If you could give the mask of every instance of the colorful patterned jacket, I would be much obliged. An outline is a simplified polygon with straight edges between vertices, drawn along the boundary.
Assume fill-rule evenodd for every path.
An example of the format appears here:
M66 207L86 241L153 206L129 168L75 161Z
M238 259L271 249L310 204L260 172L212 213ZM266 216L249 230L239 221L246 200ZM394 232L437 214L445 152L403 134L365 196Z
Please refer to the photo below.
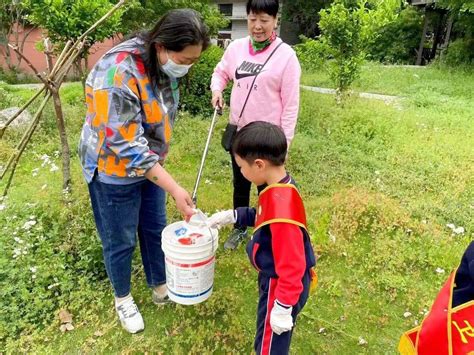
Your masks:
M115 184L128 184L144 179L144 174L158 162L162 163L167 155L179 99L178 82L160 71L157 87L153 90L144 65L145 52L142 39L133 38L118 45L105 54L95 66L86 80L86 99L87 111L79 145L79 155L84 175L88 183L92 180L96 171L101 182Z

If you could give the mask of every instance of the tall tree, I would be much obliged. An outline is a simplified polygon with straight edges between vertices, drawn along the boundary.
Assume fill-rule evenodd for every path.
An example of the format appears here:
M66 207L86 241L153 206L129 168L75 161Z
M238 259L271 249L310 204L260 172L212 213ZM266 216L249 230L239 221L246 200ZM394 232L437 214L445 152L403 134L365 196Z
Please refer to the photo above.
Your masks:
M217 35L218 29L223 27L227 24L227 20L218 10L213 1L209 0L163 0L159 1L151 0L138 0L135 5L127 10L123 17L123 25L121 30L124 34L128 34L136 32L140 30L152 27L161 16L168 10L179 8L191 8L201 13L206 24L209 28L212 35Z
M8 43L10 43L17 47L22 54L25 42L33 28L26 29L28 9L25 2L20 0L0 0L0 53L4 58L7 65L10 70L18 70L22 60L21 56L17 55L15 62L13 59L14 52L8 47Z
M31 11L29 18L31 22L47 31L49 37L56 48L60 48L69 40L75 41L83 33L115 5L109 0L28 0ZM88 36L88 43L83 49L81 55L76 63L76 68L82 79L86 76L82 65L82 61L87 59L90 49L94 43L99 42L111 37L120 30L121 18L124 10L119 10L101 26Z

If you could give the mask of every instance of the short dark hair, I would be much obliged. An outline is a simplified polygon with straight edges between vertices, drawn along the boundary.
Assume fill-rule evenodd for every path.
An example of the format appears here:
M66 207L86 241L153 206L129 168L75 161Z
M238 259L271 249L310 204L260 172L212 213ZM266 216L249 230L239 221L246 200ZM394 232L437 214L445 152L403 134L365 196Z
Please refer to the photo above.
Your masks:
M189 45L197 45L202 44L202 51L206 50L210 44L209 30L203 21L202 17L197 11L190 9L177 9L166 12L151 30L142 32L137 36L144 41L146 50L145 61L145 65L148 69L148 74L153 85L157 83L159 73L157 56L155 44L157 43L162 45L167 49L172 51L179 52Z
M249 15L251 11L252 12L257 14L263 12L274 17L277 17L278 12L279 8L279 0L248 0L247 3L246 7L247 15Z
M264 159L271 162L274 166L280 166L284 164L287 152L287 140L281 128L273 124L262 121L255 121L244 126L236 135L232 147L232 153L237 155L241 158L252 164L255 159Z

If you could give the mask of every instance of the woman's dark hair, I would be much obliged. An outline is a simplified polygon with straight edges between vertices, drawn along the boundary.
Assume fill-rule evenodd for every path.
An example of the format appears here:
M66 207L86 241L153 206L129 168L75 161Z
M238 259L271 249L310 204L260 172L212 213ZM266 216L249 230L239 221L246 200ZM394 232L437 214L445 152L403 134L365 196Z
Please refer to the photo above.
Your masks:
M255 159L264 159L269 161L276 166L280 166L284 164L287 152L287 140L281 128L273 124L262 121L255 121L243 127L236 135L232 147L232 153L237 155L251 164L253 163Z
M278 12L279 8L279 0L248 0L247 3L246 7L247 15L249 15L251 11L252 12L256 14L261 13L265 13L274 17L277 17Z
M159 66L155 44L160 44L169 50L179 52L189 45L197 45L202 44L203 51L209 46L210 42L209 34L207 26L205 25L201 16L197 11L190 9L178 9L171 10L161 17L153 29L139 33L137 37L144 41L146 50L144 59L145 65L148 69L149 79L154 87L158 80L159 71L157 66Z

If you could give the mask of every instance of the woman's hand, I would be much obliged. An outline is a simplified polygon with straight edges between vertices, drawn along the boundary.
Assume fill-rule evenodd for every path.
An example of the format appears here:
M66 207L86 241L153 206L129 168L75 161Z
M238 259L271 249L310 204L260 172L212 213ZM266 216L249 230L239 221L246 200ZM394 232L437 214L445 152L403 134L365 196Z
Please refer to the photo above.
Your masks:
M187 191L177 184L176 186L170 193L174 200L177 208L185 218L187 222L195 212L194 207L195 207L191 198Z
M223 108L224 106L224 101L222 92L217 90L212 92L212 98L211 103L213 108L215 108L217 105L219 108Z

